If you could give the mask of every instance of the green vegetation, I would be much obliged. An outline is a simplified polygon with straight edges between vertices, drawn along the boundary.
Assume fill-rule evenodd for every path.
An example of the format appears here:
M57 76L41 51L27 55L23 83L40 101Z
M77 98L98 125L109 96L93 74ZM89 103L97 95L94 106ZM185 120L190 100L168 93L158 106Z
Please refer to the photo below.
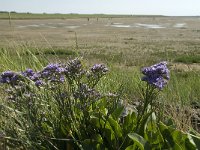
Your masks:
M85 69L81 62L77 59L59 64L51 64L45 67L46 61L41 57L46 54L40 53L40 57L35 55L30 51L25 49L19 53L17 50L15 56L19 59L10 59L10 53L13 57L15 52L8 53L5 49L1 57L5 68L10 68L16 61L22 63L15 72L5 72L1 75L1 82L6 84L0 87L2 94L8 99L1 99L2 103L1 106L2 114L0 120L1 126L0 130L3 136L0 142L1 146L4 146L17 149L90 149L127 149L139 149L143 150L150 149L195 149L199 148L200 139L199 134L188 126L186 132L179 130L183 129L183 123L181 128L179 127L170 116L164 116L166 98L176 98L176 96L182 96L182 94L169 96L173 94L166 91L174 88L169 86L162 92L150 84L139 81L141 74L135 70L134 73L130 72L131 79L127 79L127 75L124 75L125 70L121 71L115 71L106 76L107 68L103 65L95 65L90 69ZM37 71L42 70L36 73L41 75L48 72L48 75L39 77L40 79L33 79L33 70L28 69L24 71L26 67L30 67ZM127 89L131 90L132 95L134 91L134 98L126 100ZM176 76L172 75L171 85L177 86ZM51 77L59 78L64 75L64 82L57 81ZM65 68L67 72L60 72L59 67ZM130 104L136 101L141 103L135 106ZM23 58L28 57L23 64L20 60ZM8 73L8 78L4 81L4 76ZM41 80L41 84L37 84L37 80ZM175 92L182 92L180 90Z
M196 27L196 20L192 21L190 28L178 29L171 28L167 29L120 28L106 27L107 24L124 22L124 24L131 24L131 21L136 22L149 21L151 24L154 20L162 22L166 18L150 18L152 17L130 19L125 17L112 19L104 18L97 21L96 19L86 20L84 15L80 16L76 15L84 18L64 20L11 20L9 29L8 27L8 20L2 20L0 24L2 28L0 46L0 72L11 70L18 74L30 67L35 72L43 70L49 63L70 65L69 60L80 58L81 62L81 69L85 70L81 75L76 73L71 76L65 75L65 79L64 84L52 84L46 79L41 79L47 83L46 86L39 88L31 80L22 77L22 82L16 87L8 84L0 85L0 148L4 146L12 148L25 149L69 149L73 147L77 149L116 149L200 149L199 142L200 138L199 120L194 117L198 115L198 110L200 102L200 96L199 41L192 38L200 36L192 28ZM151 89L146 83L141 81L142 74L140 68L151 65L166 60L170 71L170 80L166 87L161 91L155 89ZM90 66L97 63L104 63L110 70L106 74L95 76L87 76L92 74ZM69 29L57 23L63 23L67 25L82 25L82 27L75 29ZM102 96L100 97L90 97L93 90ZM15 16L19 19L24 17L32 18L26 14L20 14L23 16ZM87 84L90 90L82 88L82 84ZM29 14L38 19L43 15ZM49 24L58 28L44 28L43 26L48 26ZM61 18L60 14L56 14L49 17ZM45 24L38 27L28 26L28 25ZM173 23L181 22L185 19L176 21L170 18ZM66 17L71 17L76 18L75 13ZM80 90L85 90L82 96ZM20 29L20 25L27 26ZM11 18L16 13L12 12ZM67 96L62 94L67 92ZM20 85L24 85L22 89ZM88 98L88 90L90 94ZM29 94L33 94L30 98Z
M177 59L176 57L174 61L177 62L179 62L189 64L196 63L200 63L200 55L184 55L182 56L178 56Z

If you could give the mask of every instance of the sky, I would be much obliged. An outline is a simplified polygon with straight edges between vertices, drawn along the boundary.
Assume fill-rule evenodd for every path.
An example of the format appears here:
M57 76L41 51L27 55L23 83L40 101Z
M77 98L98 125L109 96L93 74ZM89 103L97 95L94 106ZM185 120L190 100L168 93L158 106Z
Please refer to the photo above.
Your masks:
M90 14L121 14L144 15L155 15L178 16L200 16L200 0L0 0L0 11L13 11L20 12L43 13L69 13Z

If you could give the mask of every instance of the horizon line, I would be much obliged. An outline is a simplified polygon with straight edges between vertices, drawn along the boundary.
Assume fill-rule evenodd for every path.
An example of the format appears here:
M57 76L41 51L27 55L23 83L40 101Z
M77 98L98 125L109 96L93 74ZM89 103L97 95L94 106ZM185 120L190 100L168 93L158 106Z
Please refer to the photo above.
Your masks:
M199 15L170 15L154 14L119 14L113 13L115 14L101 13L61 13L57 12L59 13L53 12L55 13L41 12L24 12L10 11L6 11L2 10L2 12L0 9L0 13L9 13L24 14L45 14L43 15L48 14L52 15L54 14L69 15L109 15L118 16L116 15L123 16L155 16L170 17L200 17Z

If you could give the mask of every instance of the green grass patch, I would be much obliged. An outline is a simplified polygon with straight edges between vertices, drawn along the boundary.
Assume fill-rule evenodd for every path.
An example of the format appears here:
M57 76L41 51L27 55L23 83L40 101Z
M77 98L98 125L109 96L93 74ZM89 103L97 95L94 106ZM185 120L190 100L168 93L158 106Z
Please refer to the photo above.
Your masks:
M188 64L196 63L200 63L200 55L185 55L181 56L179 56L173 60L175 61L173 62L178 62Z
M55 49L57 50L51 49L45 49L42 53L46 55L75 55L78 53L74 51L73 50L61 49ZM35 55L40 55L40 53L38 52L36 52Z

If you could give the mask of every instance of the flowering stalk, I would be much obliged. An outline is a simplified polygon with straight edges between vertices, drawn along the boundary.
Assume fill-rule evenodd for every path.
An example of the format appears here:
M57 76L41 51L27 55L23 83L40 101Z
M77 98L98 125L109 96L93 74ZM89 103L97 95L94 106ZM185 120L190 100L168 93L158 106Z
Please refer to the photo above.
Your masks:
M141 123L142 119L145 115L150 115L154 112L155 104L156 103L154 103L160 91L165 87L167 83L170 78L169 71L167 67L167 63L165 62L160 62L160 63L147 67L142 68L142 72L144 75L141 79L141 80L146 82L147 83L146 88L147 89L143 90L143 99L144 101L141 112L139 113L137 125L136 129L136 131Z

